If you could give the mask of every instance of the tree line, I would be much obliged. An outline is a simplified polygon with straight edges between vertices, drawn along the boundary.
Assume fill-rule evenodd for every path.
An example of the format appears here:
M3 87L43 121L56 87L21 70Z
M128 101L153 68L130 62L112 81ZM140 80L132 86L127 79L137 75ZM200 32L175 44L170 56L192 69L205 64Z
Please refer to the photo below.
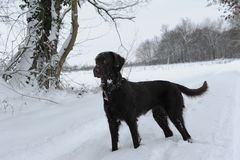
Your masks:
M162 32L161 36L157 36L150 40L146 40L140 44L136 50L136 59L138 63L147 64L158 64L177 63L190 62L211 60L225 58L240 58L240 21L237 17L230 20L228 27L221 20L214 22L207 20L202 24L196 25L188 19L183 19L174 29L170 29L166 26L162 26L161 31Z

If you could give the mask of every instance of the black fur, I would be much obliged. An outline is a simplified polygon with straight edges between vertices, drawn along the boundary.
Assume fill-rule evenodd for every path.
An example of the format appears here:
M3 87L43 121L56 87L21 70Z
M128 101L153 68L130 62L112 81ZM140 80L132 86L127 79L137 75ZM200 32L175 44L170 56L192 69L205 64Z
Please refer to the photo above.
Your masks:
M122 77L120 71L125 61L121 56L113 52L102 52L96 58L96 65L94 68L94 76L100 78L101 78L103 92L104 104L104 109L108 120L112 142L112 151L118 150L118 132L121 121L125 121L129 127L133 142L134 148L137 148L140 144L140 138L137 127L137 119L140 115L144 114L150 110L152 110L153 116L154 119L163 130L165 137L170 137L174 135L168 125L168 117L170 119L181 134L184 140L191 141L191 137L186 129L184 124L183 113L184 103L182 93L183 93L189 96L195 96L202 95L208 88L206 80L200 88L196 89L190 89L181 85L166 81L157 81L131 82L123 78Z

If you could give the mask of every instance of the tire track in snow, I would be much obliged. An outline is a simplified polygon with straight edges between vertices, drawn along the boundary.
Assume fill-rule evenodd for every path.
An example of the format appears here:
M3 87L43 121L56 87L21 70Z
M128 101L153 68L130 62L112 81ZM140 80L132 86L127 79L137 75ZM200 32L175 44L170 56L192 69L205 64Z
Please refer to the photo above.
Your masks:
M212 148L209 157L206 159L213 160L217 159L220 160L228 160L232 159L233 153L232 146L233 146L232 142L234 141L233 132L235 126L233 124L233 120L235 115L234 111L235 105L235 92L237 91L238 81L240 77L236 72L227 72L223 73L219 73L212 77L212 88L209 89L213 89L212 94L215 94L213 95L212 99L216 106L214 107L216 111L212 116L215 116L219 118L215 120L215 125L209 127L214 127L215 132L212 136ZM217 96L218 98L215 97Z
M240 74L238 71L237 75L238 73L238 78L235 80L237 81L236 90L234 96L235 94L235 99L234 104L235 102L234 109L234 123L233 121L234 126L233 141L233 160L239 160L240 156L240 151L239 153L240 145L240 124L239 126L240 120L240 83L239 85L240 81Z

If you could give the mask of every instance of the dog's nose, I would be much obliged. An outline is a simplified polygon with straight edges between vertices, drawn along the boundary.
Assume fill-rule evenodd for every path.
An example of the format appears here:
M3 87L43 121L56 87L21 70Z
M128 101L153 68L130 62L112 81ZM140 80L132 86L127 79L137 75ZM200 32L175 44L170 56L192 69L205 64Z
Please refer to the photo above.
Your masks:
M93 71L94 75L94 77L98 77L100 72L100 69L98 67L94 67Z
M97 67L95 67L94 70L95 73L99 73L100 69Z

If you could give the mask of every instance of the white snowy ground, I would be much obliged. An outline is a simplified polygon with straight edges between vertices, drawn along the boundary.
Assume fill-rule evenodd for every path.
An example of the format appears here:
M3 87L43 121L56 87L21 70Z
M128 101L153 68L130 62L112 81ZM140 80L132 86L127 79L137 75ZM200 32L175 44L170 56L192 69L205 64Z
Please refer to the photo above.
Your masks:
M142 67L132 68L130 73L129 68L124 69L124 75L133 81L163 79L173 81L194 88L200 86L204 80L207 80L209 85L209 91L203 96L196 98L191 98L185 97L186 108L185 111L185 123L190 133L194 140L194 143L188 143L183 141L180 135L171 124L175 136L165 139L161 129L157 125L153 119L151 113L141 117L138 122L139 126L139 130L142 140L142 144L138 149L134 149L132 143L130 133L124 122L120 129L120 135L119 150L114 152L110 152L110 136L107 122L105 116L100 92L94 93L89 93L82 96L64 91L57 91L46 93L40 93L29 91L17 91L32 96L45 98L57 102L57 104L43 100L34 99L22 96L18 94L2 81L0 81L0 160L240 160L240 95L240 61L235 61L223 63L219 61L212 62L170 65ZM99 86L99 80L94 78L91 71L80 72L65 74L63 78L77 87L79 83L85 83L88 87L93 88Z

